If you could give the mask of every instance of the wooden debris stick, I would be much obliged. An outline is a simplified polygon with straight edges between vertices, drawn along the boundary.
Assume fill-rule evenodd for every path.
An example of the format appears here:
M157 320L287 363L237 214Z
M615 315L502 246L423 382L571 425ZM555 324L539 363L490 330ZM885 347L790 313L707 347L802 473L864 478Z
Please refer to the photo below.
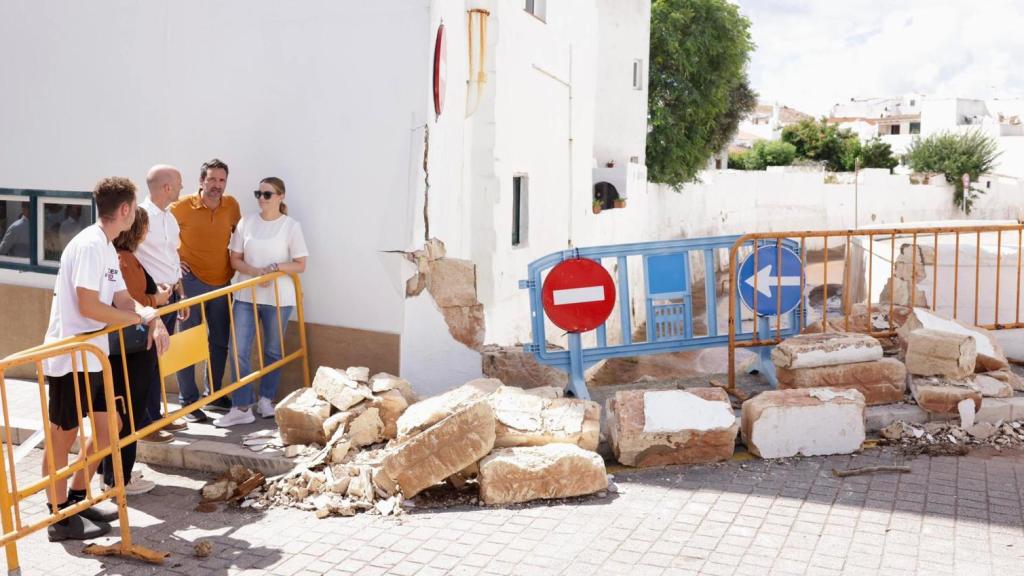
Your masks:
M846 477L867 474L882 472L886 472L911 473L910 466L892 466L883 465L879 466L870 466L845 470L832 469L833 476L840 477Z
M716 387L723 388L726 392L735 397L742 402L747 400L750 398L750 394L741 390L737 387L729 388L727 384L715 379L709 379L709 385Z

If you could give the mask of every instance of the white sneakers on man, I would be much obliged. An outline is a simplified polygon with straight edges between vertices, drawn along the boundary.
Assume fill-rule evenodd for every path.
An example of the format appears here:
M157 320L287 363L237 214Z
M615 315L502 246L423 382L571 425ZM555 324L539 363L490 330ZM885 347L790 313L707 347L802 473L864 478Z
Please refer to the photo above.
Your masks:
M273 418L275 415L275 411L273 403L269 398L261 397L256 408L257 413L264 418Z
M125 494L130 496L144 494L149 492L155 488L156 484L152 481L143 478L141 473L133 470L130 481L125 486ZM112 488L104 483L104 489L108 490Z
M240 424L247 424L255 421L255 417L252 409L244 410L237 407L232 407L225 415L214 420L213 424L218 427L229 427Z

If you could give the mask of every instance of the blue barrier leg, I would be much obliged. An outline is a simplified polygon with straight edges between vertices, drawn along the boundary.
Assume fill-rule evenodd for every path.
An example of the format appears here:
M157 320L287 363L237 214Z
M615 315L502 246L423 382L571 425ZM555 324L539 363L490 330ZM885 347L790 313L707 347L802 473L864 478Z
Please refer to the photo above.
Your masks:
M590 399L589 393L585 383L582 352L581 335L578 333L569 333L569 352L570 356L569 389L576 398L586 400Z
M775 366L771 359L771 355L772 346L757 347L757 351L759 359L758 366L758 371L774 388L778 388ZM758 339L764 339L771 338L771 317L758 317Z

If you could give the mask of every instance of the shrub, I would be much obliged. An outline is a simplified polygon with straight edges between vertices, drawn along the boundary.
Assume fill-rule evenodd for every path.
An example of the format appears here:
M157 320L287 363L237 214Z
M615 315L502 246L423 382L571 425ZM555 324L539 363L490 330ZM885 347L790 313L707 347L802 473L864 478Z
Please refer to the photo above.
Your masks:
M946 181L954 186L954 204L970 214L973 203L984 190L969 185L965 190L962 181L962 176L967 173L970 182L976 182L979 176L992 170L1000 154L996 140L976 130L963 134L944 132L922 139L916 138L906 153L907 161L912 170L919 172L938 172L944 174Z

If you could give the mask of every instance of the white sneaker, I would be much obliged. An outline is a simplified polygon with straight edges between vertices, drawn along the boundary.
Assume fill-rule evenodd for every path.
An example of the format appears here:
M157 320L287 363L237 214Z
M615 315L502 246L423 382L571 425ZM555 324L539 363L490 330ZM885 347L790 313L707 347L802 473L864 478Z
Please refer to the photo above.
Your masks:
M130 480L125 486L125 491L126 495L138 495L147 493L153 490L156 486L155 482L142 478L141 473L137 472L132 472L132 476ZM104 483L104 489L107 490L114 488L109 486Z
M257 413L264 418L271 418L275 416L275 409L272 401L268 398L261 397L256 408Z
M252 410L242 410L237 407L232 407L225 415L214 420L213 424L218 427L228 427L240 424L247 424L255 421L255 417Z

